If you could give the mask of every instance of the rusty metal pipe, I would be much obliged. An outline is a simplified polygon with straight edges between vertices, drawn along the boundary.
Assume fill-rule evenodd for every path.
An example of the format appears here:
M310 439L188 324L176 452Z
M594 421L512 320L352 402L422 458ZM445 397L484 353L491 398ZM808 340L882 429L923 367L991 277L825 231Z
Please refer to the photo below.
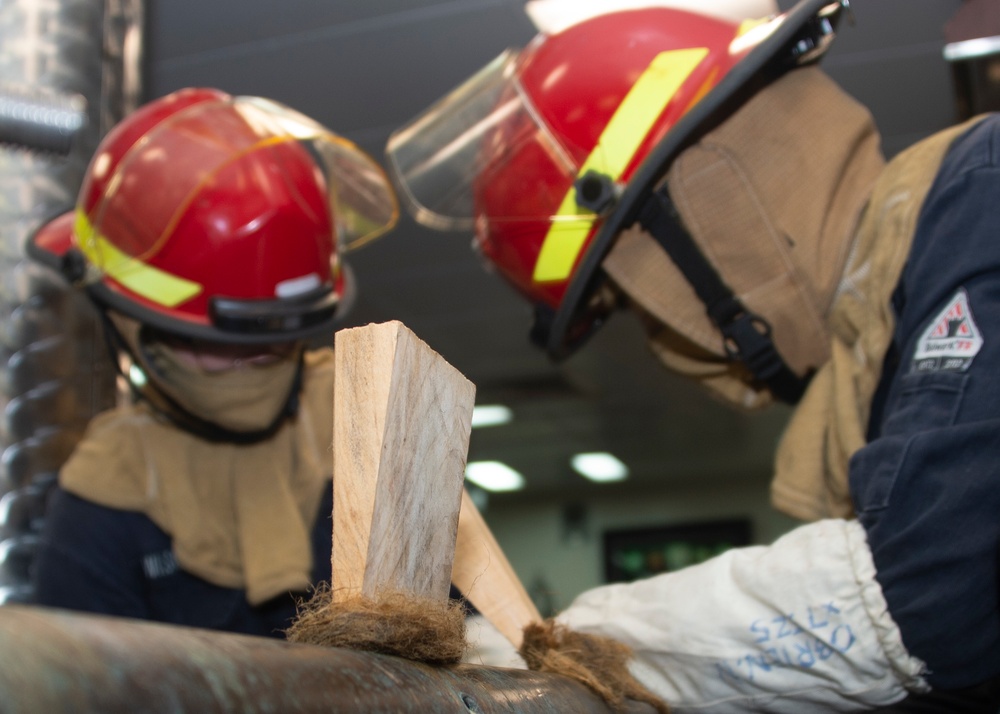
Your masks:
M0 711L4 714L166 713L231 714L377 713L452 714L515 712L522 714L609 714L610 708L588 688L565 677L522 670L466 665L435 667L395 657L262 638L21 605L0 606ZM649 706L636 703L628 712L653 712Z

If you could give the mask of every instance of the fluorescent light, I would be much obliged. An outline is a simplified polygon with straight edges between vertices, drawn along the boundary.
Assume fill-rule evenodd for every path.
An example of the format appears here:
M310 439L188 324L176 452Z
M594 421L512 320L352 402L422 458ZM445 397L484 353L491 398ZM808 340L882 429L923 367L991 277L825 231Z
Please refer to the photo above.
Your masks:
M147 377L144 371L138 366L134 364L130 364L128 368L128 378L131 383L137 387L140 388L146 385L147 381Z
M684 10L692 10L737 24L746 18L759 18L778 13L779 9L775 0L714 0L710 3L703 0L532 0L525 4L525 10L537 30L550 35L555 34L574 24L611 11L660 6L672 7Z
M623 480L628 476L629 471L626 465L611 454L606 452L595 452L591 453L581 453L573 456L571 462L573 469L585 477L596 482L611 482Z
M503 492L521 490L524 486L525 482L524 478L520 473L503 463L498 461L469 462L466 467L465 475L468 480L488 491L495 492Z
M471 428L486 427L500 425L508 423L512 420L512 412L510 408L502 405L478 405L473 408Z
M959 61L988 56L1000 53L1000 36L994 36L967 40L946 44L943 50L944 58L949 61Z

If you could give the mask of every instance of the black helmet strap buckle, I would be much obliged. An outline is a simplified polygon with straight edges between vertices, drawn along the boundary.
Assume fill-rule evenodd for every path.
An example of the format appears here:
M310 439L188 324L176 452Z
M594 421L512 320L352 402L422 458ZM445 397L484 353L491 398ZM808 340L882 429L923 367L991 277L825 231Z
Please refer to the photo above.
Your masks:
M731 359L743 363L756 379L767 386L776 398L789 404L798 403L812 375L800 377L789 368L774 345L769 324L765 319L746 308L724 281L697 246L682 222L665 187L651 192L639 211L637 220L658 242L681 271L706 307L709 317L723 335L724 349Z
M574 181L575 196L577 205L592 211L598 215L604 215L616 204L621 192L611 177L591 169L587 171Z

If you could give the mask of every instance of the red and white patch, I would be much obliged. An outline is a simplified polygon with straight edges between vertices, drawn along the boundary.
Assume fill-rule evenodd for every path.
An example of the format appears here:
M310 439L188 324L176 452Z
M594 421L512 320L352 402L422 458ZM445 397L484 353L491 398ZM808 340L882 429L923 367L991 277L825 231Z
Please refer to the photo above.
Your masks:
M930 323L928 327L917 341L912 363L912 371L918 372L939 371L966 371L984 343L979 330L975 323L968 301L968 296L964 288L960 288L946 306Z

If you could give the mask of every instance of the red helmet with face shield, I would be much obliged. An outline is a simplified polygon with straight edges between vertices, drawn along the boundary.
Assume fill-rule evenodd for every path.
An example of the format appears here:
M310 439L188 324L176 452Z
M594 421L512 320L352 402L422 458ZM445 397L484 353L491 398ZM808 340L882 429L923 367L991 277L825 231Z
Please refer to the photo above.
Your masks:
M530 299L555 309L562 301L571 275L594 233L599 205L582 206L577 197L577 181L586 175L608 177L605 187L592 183L593 198L599 201L603 187L615 193L629 180L639 162L689 107L726 72L734 60L727 48L738 30L724 21L662 8L651 8L609 14L600 21L589 20L553 36L539 38L508 63L518 88L505 101L523 102L528 107L518 120L498 126L489 142L500 159L487 162L474 181L477 243L484 255Z
M120 122L102 141L88 167L75 209L44 225L28 246L33 256L58 267L73 281L82 284L99 304L163 331L206 341L253 344L296 340L332 330L349 290L340 252L390 229L398 214L394 193L378 164L351 143L303 115L277 103L257 97L235 97L213 89L185 89L149 103Z
M750 91L783 70L821 53L832 31L831 19L840 3L805 0L788 14L740 23L669 7L653 6L607 12L535 38L524 50L507 52L390 138L387 150L390 168L403 196L417 220L433 227L474 230L478 248L503 277L536 306L536 337L554 358L566 357L611 309L601 299L599 266L615 235L635 219L635 213L680 150L721 119Z

